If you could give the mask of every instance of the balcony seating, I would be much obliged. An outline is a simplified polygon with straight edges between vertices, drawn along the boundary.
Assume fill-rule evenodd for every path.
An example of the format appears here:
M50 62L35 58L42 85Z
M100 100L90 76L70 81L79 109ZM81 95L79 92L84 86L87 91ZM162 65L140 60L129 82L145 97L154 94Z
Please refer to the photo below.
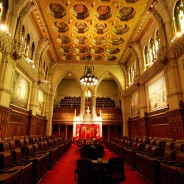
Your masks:
M115 103L114 100L110 99L112 98L106 97L97 97L96 100L96 107L99 108L114 108L115 107Z
M81 99L80 97L72 97L68 96L70 97L63 97L65 98L61 99L60 104L61 107L80 107Z

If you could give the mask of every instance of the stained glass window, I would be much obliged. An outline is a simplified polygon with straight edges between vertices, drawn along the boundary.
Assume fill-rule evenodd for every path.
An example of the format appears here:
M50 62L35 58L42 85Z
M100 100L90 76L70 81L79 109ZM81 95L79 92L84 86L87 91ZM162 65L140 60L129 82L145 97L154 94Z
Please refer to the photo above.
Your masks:
M26 43L25 48L25 56L28 57L29 56L30 42L30 36L31 35L27 34L26 42L25 45Z
M136 61L135 61L132 63L131 64L128 68L128 84L129 86L133 84L135 79L136 71Z
M174 11L175 21L176 34L183 34L184 32L184 2L182 0L178 0L175 7Z
M0 23L4 23L6 18L6 16L8 9L8 0L0 0Z
M159 37L159 33L157 29L155 36L154 45L155 53L155 57L156 59L158 54L159 48L159 41L160 43Z
M3 8L3 2L0 2L0 22L1 22L3 14L3 10L4 6Z

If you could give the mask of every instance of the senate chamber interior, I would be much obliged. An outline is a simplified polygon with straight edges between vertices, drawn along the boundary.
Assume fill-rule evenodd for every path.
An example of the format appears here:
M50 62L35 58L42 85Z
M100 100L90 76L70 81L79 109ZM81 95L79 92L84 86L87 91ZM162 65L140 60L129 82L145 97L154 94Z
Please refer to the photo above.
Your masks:
M0 184L123 184L184 184L184 0L51 0L0 0Z

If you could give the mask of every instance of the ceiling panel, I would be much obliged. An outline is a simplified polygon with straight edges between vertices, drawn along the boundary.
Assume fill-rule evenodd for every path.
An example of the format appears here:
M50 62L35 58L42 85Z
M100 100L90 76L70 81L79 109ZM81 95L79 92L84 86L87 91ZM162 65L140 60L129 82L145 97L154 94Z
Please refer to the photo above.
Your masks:
M52 1L46 0L34 0L35 7L33 15L36 21L40 21L40 27L44 33L43 35L50 41L50 52L55 59L60 63L85 63L88 58L89 52L94 63L95 64L120 63L125 51L129 46L132 40L132 37L141 19L143 18L144 14L148 9L152 1L148 0L72 0L56 0Z

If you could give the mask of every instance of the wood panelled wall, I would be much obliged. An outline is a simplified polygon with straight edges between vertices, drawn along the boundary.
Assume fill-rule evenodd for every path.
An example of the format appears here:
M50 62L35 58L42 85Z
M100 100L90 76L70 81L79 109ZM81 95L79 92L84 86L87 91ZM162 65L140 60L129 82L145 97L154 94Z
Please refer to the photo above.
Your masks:
M10 108L2 107L1 105L0 110L0 137L18 136L25 135L43 135L45 134L46 126L46 121L45 117L37 116L39 115L35 116L31 115L31 111L27 111L13 106L10 106Z
M122 125L103 125L102 128L103 134L103 138L106 139L113 139L115 137L121 137L122 135Z
M66 124L68 125L64 124L53 124L52 135L55 136L59 136L66 140L71 139L72 139L73 135L73 125L69 124L70 125ZM67 129L66 127L67 125Z
M184 109L177 109L179 110L169 111L163 112L159 114L147 114L146 113L145 118L130 118L128 122L129 128L129 135L132 136L138 136L157 137L169 137L177 139L183 139L184 137Z

